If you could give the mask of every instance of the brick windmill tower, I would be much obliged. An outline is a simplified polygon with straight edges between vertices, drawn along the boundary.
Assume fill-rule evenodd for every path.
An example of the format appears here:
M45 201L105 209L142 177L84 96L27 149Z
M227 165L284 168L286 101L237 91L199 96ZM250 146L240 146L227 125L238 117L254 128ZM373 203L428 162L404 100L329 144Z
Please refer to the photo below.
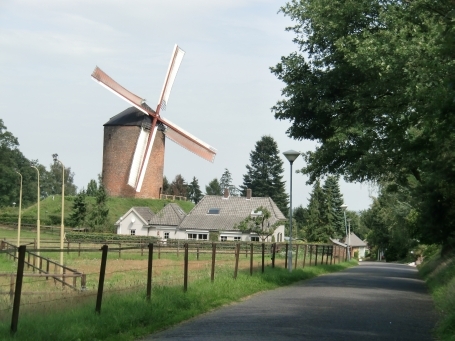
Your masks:
M100 69L97 66L91 76L94 80L126 101L133 106L113 117L104 125L103 164L102 176L104 185L108 193L113 196L148 198L160 198L163 180L165 142L165 136L183 147L208 161L213 162L216 152L214 148L200 140L160 115L166 108L170 92L179 67L185 53L176 45L173 52L157 107L154 111L146 104L146 100L132 93L116 82Z

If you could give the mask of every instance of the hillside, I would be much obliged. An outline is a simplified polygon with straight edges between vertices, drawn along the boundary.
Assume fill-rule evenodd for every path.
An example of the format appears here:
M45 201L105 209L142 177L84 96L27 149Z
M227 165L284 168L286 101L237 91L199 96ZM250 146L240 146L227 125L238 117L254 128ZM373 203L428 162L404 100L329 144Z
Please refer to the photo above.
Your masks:
M173 201L169 200L149 199L120 198L114 197L109 197L107 201L107 205L109 209L109 220L110 224L114 224L117 220L133 206L144 206L149 207L155 214L167 204ZM47 197L40 202L40 215L41 225L59 225L61 218L61 196L57 195ZM7 207L0 209L0 222L16 223L19 211L18 207ZM25 224L32 224L36 223L37 215L37 203L22 209L22 222ZM66 220L71 214L73 203L75 197L71 196L65 196L65 225L67 225ZM193 202L187 201L175 201L187 214L194 206ZM95 198L91 197L87 197L87 201L89 205L94 203Z

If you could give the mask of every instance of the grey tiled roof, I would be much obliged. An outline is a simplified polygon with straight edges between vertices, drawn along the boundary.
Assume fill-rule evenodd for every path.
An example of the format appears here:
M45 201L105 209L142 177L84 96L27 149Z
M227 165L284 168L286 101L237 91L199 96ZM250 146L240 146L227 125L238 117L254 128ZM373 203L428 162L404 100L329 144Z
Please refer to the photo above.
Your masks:
M136 211L138 215L140 215L142 219L144 219L146 222L152 219L154 215L154 213L147 207L133 207L134 211Z
M150 220L150 225L159 225L174 226L178 226L187 214L182 210L178 204L173 203L169 203Z
M350 234L350 246L355 247L364 247L368 245L363 241L356 235L352 232ZM346 238L342 238L343 242L347 243L346 240Z
M202 199L184 219L179 226L180 229L192 229L215 230L234 230L234 225L240 222L248 216L260 206L267 208L271 213L270 223L273 224L277 221L286 219L282 212L278 208L271 198L267 197L253 197L249 200L244 197L235 197L231 196L226 199L222 196L217 196L207 195ZM208 210L212 208L219 208L221 213L212 215L207 214Z

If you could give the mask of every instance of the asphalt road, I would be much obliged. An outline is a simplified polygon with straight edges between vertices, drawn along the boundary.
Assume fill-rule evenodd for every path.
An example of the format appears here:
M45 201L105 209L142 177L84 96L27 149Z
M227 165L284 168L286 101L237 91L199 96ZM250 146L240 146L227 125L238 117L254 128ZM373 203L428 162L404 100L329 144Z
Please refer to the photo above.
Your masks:
M145 340L250 340L379 340L383 341L396 340L432 340L431 332L437 320L437 314L423 281L419 279L415 268L405 265L369 262L362 262L359 266L340 272L301 282L294 285L255 295L245 301L224 307L185 322L165 331L150 335Z

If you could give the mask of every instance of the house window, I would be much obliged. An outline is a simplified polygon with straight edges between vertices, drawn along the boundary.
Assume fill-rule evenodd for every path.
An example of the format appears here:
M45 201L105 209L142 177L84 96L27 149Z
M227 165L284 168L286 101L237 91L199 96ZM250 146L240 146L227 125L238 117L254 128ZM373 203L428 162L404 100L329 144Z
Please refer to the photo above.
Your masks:
M239 236L234 236L234 241L241 241L241 237Z
M188 234L188 239L195 240L197 239L197 234Z
M221 241L224 242L222 241L227 241L227 236L221 236Z
M198 234L198 239L201 240L206 240L208 239L208 235L206 234Z
M257 236L251 236L251 241L258 242L259 242L259 237Z
M207 214L212 215L218 215L220 213L220 209L218 208L210 208L207 213Z
M130 235L134 236L136 231L137 230L134 229L130 230Z
M169 232L165 232L164 234L164 238L167 239L169 239Z

